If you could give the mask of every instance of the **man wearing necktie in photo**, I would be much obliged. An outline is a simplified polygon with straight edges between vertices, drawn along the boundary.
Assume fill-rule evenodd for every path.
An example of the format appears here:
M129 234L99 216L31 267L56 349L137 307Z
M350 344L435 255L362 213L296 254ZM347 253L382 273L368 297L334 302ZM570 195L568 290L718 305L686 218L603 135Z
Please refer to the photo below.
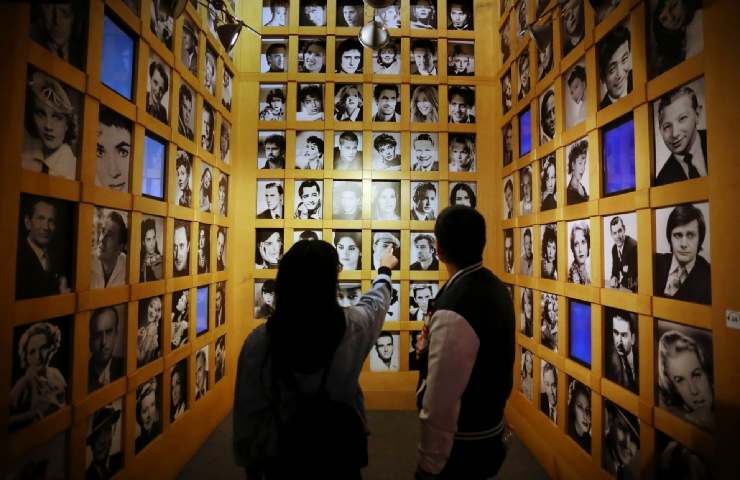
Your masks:
M639 364L637 348L637 319L635 314L621 310L607 309L606 318L605 340L607 349L606 376L610 380L634 392L638 391Z

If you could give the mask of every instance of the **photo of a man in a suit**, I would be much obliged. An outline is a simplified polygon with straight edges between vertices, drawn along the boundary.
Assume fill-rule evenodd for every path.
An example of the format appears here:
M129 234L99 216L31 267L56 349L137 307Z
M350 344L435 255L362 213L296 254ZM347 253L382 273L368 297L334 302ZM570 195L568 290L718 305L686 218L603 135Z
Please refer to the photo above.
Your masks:
M637 241L633 238L626 234L626 228L621 217L616 216L611 219L609 229L612 238L614 242L611 251L612 263L611 274L608 287L618 289L626 289L636 293L637 289Z
M599 105L600 109L606 108L631 92L633 87L632 71L631 42L630 32L626 26L618 25L605 36L599 43L597 47L600 79L602 83L601 98Z
M637 319L636 314L621 310L606 308L605 337L606 363L605 368L606 378L634 392L638 392L639 377L638 337L637 332Z
M654 128L656 129L670 153L668 158L657 173L655 182L656 186L669 184L674 182L707 176L707 130L698 128L703 106L699 103L696 92L690 86L683 86L662 96L658 102L658 121Z
M88 391L91 392L121 377L125 371L124 359L119 356L115 356L116 350L120 343L121 326L123 323L119 317L119 311L115 305L96 309L91 315L89 323L89 339L90 357L88 365Z
M675 207L669 214L666 225L665 233L670 249L670 253L656 253L654 260L654 295L704 304L711 304L711 271L710 264L704 256L700 255L707 231L707 225L702 211L693 204L683 204Z
M283 203L284 193L283 186L277 182L268 182L264 188L264 205L267 207L256 215L258 219L279 219L283 217Z

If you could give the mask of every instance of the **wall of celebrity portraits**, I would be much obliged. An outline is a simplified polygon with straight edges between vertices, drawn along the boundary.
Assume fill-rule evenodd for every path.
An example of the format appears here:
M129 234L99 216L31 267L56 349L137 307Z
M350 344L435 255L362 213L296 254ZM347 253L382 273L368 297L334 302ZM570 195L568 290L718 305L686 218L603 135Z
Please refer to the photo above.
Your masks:
M561 28L562 59L584 39L584 10L593 6L597 25L615 11L624 0L600 2L568 0L561 2L557 24L545 14L535 27L533 59L526 48L501 75L503 113L516 109L512 121L502 125L503 167L530 153L534 144L545 145L556 137L556 116L561 116L564 131L582 123L587 116L586 88L598 88L598 110L617 103L632 91L632 45L646 42L648 79L654 78L703 50L702 2L698 0L646 0L646 38L636 38L628 17L595 43L598 86L587 86L586 56L574 62L532 101L525 101L533 90L532 74L539 80L547 79L553 65L553 28ZM652 274L654 296L711 305L711 254L709 202L701 201L656 208L652 210L653 271L638 271L638 214L632 211L574 220L502 229L504 272L637 293L640 279ZM594 200L589 163L600 160L602 198L632 191L636 189L636 159L634 118L631 112L599 129L601 151L596 153L587 136L564 145L564 167L560 172L554 151L503 177L502 219L506 220ZM712 332L657 317L654 322L656 405L702 430L712 431L715 423L713 381ZM652 128L652 186L656 187L708 176L707 135L703 77L699 77L649 102ZM565 356L591 368L591 304L522 286L511 288L512 297L520 306L520 333L557 353L559 310L565 305L569 336ZM604 377L639 396L639 342L637 313L603 306ZM604 400L603 468L615 476L636 475L639 467L640 433L638 417L608 399ZM687 478L710 478L710 470L705 459L659 430L656 439L656 462L658 478L674 478L671 472L693 472ZM567 386L566 432L585 451L591 453L591 389L569 375L560 385ZM528 26L528 1L500 0L501 16L513 6L500 31L502 61L505 65L523 37L515 34ZM558 375L565 374L544 359L540 359L540 410L557 424ZM519 391L531 402L533 397L534 352L522 346ZM600 229L602 251L591 250L591 231ZM533 0L535 18L540 18L550 2L543 0ZM534 308L539 308L540 332L533 331ZM567 254L566 272L558 270L558 255ZM565 195L557 196L558 175L565 179ZM592 278L592 262L600 262L601 278ZM518 151L514 151L512 122L517 122ZM562 82L562 104L556 100L556 82ZM532 111L538 108L536 131L532 131ZM539 192L534 190L533 175L539 175ZM535 241L539 247L539 259L533 258ZM566 245L567 252L558 252L558 245ZM565 112L556 112L557 105L562 105Z
M113 191L131 193L134 175L142 179L142 196L226 218L228 213L229 174L216 166L230 163L230 124L224 112L231 111L232 74L216 50L215 12L207 8L203 15L207 29L206 41L199 41L201 19L187 15L182 28L180 62L201 85L189 85L185 78L180 82L177 121L172 117L174 68L151 49L146 66L146 113L156 121L175 127L181 136L213 155L212 165L192 154L193 149L177 145L147 129L143 140L143 170L133 171L134 122L101 103L97 119L83 117L86 92L79 91L39 66L28 65L25 95L24 136L20 162L24 170L72 180L80 178L84 124L96 122L95 186ZM225 271L228 229L225 225L174 219L172 230L168 230L166 217L96 206L89 210L64 199L22 192L20 196L15 298L20 301L77 291L102 289L165 279L167 244L173 251L172 270L174 277ZM137 370L210 330L226 324L226 281L221 281L126 303L101 307L89 312L89 350L87 378L74 378L91 393L127 375L127 356L135 354ZM14 326L12 333L12 363L8 431L15 433L70 404L74 329L74 315ZM225 376L226 334L194 352L195 377L189 373L187 358L136 387L135 450L137 454L162 432L163 402L169 401L170 423L189 410L190 391L197 402L209 389L209 356L215 356L215 382ZM79 70L85 70L89 19L89 2L77 1L34 4L30 10L30 39ZM106 8L103 21L100 83L128 101L135 102L138 49L143 40L112 9ZM123 400L118 399L94 412L89 418L85 449L87 475L91 478L108 478L123 467ZM14 461L7 473L13 479L37 465L45 464L47 473L62 475L66 468L66 432ZM156 0L123 0L136 16L149 10L149 30L166 49L173 50L174 22ZM89 284L81 285L76 271L77 227L85 211L91 211ZM168 150L175 148L175 189L170 192L167 174ZM139 271L129 271L129 255L133 242L140 241ZM130 349L125 340L130 329L136 329L136 344ZM133 219L139 222L140 239L131 237ZM170 399L163 398L164 381L170 382ZM170 345L165 349L163 329L169 329ZM215 319L209 319L209 300L214 302ZM171 311L165 311L165 296L171 297ZM131 305L136 305L137 315L127 313ZM137 318L136 325L127 325L129 318ZM217 125L221 142L215 143ZM196 105L201 119L196 125Z

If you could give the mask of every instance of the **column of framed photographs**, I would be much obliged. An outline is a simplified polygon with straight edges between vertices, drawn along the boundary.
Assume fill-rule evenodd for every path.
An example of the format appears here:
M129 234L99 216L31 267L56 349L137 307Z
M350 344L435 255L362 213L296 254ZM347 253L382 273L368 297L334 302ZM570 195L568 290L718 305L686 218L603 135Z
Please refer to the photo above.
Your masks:
M266 318L272 311L275 273L281 254L300 239L323 239L336 245L342 265L338 298L340 305L353 305L370 286L382 249L392 245L400 263L393 277L393 297L382 335L372 350L363 375L380 379L389 373L418 370L414 344L430 299L435 295L442 280L433 229L438 212L450 203L476 204L477 191L475 100L475 40L473 1L413 0L378 10L375 17L390 29L392 41L377 52L363 48L357 39L359 28L369 20L372 13L360 0L296 1L288 2L264 1L264 6L256 130L256 173L254 319Z
M231 111L233 65L213 31L207 10L191 2L183 16L174 21L155 0L94 1L17 6L15 13L28 28L28 40L17 38L28 58L16 117L9 124L18 126L18 150L5 164L6 172L19 180L16 250L14 307L9 328L8 379L8 430L4 431L9 479L43 465L47 475L62 478L107 478L119 472L132 472L141 466L140 456L162 455L167 436L193 428L199 410L217 408L207 395L226 375L227 257Z
M510 285L519 322L518 373L513 400L541 430L549 445L562 444L568 460L584 468L632 478L655 469L659 478L671 471L699 471L699 478L708 478L714 421L713 359L710 314L711 295L708 167L701 2L648 0L606 2L596 11L588 0L563 1L528 32L526 26L548 11L549 0L500 0L501 104L501 220L502 264L496 268Z

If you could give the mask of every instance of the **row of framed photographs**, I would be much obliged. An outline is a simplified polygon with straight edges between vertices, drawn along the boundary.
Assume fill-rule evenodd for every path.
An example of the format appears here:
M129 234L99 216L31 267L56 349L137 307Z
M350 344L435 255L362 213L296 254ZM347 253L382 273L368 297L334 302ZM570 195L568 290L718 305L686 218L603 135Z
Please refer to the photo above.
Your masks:
M474 30L474 15L473 0L456 0L447 2L446 13L438 10L437 0L411 0L409 13L403 13L400 0L395 0L388 6L375 9L373 15L368 10L367 21L362 0L293 0L294 10L297 7L298 25L302 27L326 27L330 17L335 17L335 27L361 27L371 19L388 28L400 28L407 25L412 29L427 30L435 30L445 25L450 30ZM290 26L290 0L263 0L262 17L262 27L283 27Z
M260 72L266 74L294 71L298 73L323 74L332 71L337 74L359 74L371 72L377 75L400 75L407 65L410 75L437 77L440 71L446 72L448 76L475 76L475 42L471 40L449 40L422 38L410 38L406 59L402 59L406 40L394 37L382 48L366 53L373 69L366 68L365 49L356 37L308 36L298 36L297 58L288 59L289 37L263 37L261 45ZM332 56L335 64L330 64Z

